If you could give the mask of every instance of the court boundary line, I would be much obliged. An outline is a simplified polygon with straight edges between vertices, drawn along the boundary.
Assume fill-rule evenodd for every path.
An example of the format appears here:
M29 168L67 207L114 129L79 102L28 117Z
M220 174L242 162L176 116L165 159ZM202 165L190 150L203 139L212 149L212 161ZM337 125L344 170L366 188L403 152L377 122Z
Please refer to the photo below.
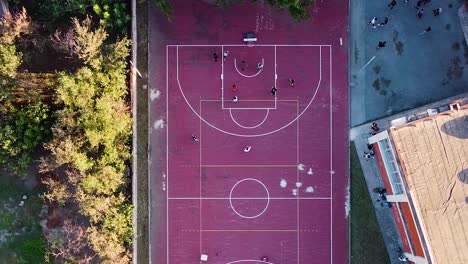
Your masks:
M230 47L247 47L246 45L240 44L168 44L165 46L174 47L223 47L221 46ZM254 48L255 46L262 47L271 47L275 46L280 47L332 47L332 45L330 44L254 44Z
M332 48L331 46L329 51L330 69L330 89L329 93L330 125L330 198L331 196L330 203L330 263L333 264L333 176L334 172L333 167L333 95L332 90L333 92L332 63Z
M226 134L234 136L243 137L257 137L269 135L275 133L284 129L289 126L302 116L308 109L312 103L315 99L317 94L321 87L322 75L322 46L318 45L308 45L311 46L319 46L319 56L320 60L319 67L319 75L320 77L318 82L314 93L312 97L309 101L306 107L302 110L301 114L290 121L290 122L279 128L271 131L260 134L240 134L226 131L222 129L215 126L207 121L196 112L193 107L189 102L186 97L179 79L179 45L176 45L176 77L179 89L187 105L195 115L199 117L202 121L214 129ZM169 64L165 66L169 69ZM328 45L330 48L331 50L331 45ZM223 45L221 45L223 51ZM280 44L275 46L281 46ZM307 46L306 44L301 46ZM168 92L168 86L167 89Z
M227 197L170 197L167 199L172 200L222 200L228 200L231 198ZM271 197L268 199L273 200L298 200L296 199L305 200L329 200L333 198L331 197L280 197ZM267 200L267 198L263 197L235 197L230 199L234 200Z
M267 119L269 115L269 109L266 110L266 114L264 118L259 124L252 126L244 126L238 123L233 116L232 111L232 109L229 109L230 116L233 122L240 127L246 129L253 129L258 127L262 125ZM200 103L201 105L201 102Z
M169 81L168 74L169 70L168 63L169 48L170 47L166 46L166 127L167 125L166 134L166 256L167 264L169 264L169 228L169 192L169 92L168 94Z

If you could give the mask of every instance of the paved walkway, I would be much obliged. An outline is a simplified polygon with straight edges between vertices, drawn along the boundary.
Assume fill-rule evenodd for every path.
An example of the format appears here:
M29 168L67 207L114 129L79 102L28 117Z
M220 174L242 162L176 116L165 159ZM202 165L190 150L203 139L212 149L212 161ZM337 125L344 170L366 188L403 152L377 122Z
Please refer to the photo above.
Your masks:
M402 0L397 2L396 6L392 11L387 5L388 1L351 1L350 64L351 125L355 126L371 120L376 119L468 91L468 73L464 70L468 60L468 50L456 11L462 4L463 0L432 1L424 7L425 15L421 20L416 17L415 0L410 0L406 6ZM385 17L389 18L388 24L374 29L367 23L374 17L378 17L378 23L382 22ZM439 7L443 8L442 14L435 17L431 11ZM379 50L375 49L379 41L386 41L386 47ZM427 34L419 35L429 25L433 30ZM375 56L375 58L368 66L361 71L364 65Z
M379 196L371 190L375 188L384 186L379 170L378 166L375 159L366 160L363 156L364 151L367 151L367 145L371 124L373 121L377 122L382 131L388 129L390 126L390 121L397 118L409 115L416 112L422 111L429 108L434 108L451 102L460 98L468 96L468 93L465 93L439 101L414 109L409 110L396 115L391 116L377 120L372 120L368 123L352 128L350 132L350 140L354 142L357 150L360 162L367 185L376 213L377 218L388 253L392 264L397 264L401 263L398 259L398 254L396 254L396 249L403 246L399 236L394 218L391 210L387 208L382 207L378 201Z

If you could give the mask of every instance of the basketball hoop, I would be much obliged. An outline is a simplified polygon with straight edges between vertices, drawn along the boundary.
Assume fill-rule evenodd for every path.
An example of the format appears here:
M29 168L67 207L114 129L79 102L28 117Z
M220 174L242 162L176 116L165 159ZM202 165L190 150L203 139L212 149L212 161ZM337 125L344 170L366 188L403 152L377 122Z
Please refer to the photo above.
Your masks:
M257 40L257 38L254 32L245 32L247 33L243 33L243 40L245 44L249 47L253 47L253 46Z

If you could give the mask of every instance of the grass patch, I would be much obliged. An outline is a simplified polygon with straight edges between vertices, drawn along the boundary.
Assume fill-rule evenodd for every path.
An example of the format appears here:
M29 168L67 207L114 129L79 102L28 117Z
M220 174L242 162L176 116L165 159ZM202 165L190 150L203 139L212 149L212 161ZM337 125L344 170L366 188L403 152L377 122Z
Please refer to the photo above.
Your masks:
M41 264L45 263L46 249L46 242L41 232L41 228L39 224L40 218L40 214L43 202L39 195L41 191L37 187L33 189L26 187L21 178L2 172L0 176L0 235L4 234L6 239L2 242L0 241L0 263L33 263ZM18 205L24 195L28 196L22 208Z
M373 82L372 86L374 89L378 91L380 88L380 81L381 80L377 79Z
M379 74L381 70L381 66L378 65L373 67L373 71L377 74Z
M351 210L350 214L351 242L351 264L365 264L369 263L389 264L390 262L377 221L365 180L359 161L354 143L352 142L350 152L350 161L351 187L350 191L351 195Z
M382 77L383 78L380 78L381 83L387 88L390 86L391 82L391 80L387 79L386 79Z

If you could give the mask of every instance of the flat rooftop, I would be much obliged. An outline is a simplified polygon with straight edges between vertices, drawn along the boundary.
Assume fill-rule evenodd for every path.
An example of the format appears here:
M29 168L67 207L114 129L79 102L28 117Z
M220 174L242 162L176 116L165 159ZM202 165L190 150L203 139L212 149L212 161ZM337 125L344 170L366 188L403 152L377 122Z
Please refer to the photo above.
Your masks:
M432 254L433 263L439 263L464 264L468 263L468 115L468 108L416 122L410 125L390 130L391 135L402 166L410 194L413 200L426 241Z

